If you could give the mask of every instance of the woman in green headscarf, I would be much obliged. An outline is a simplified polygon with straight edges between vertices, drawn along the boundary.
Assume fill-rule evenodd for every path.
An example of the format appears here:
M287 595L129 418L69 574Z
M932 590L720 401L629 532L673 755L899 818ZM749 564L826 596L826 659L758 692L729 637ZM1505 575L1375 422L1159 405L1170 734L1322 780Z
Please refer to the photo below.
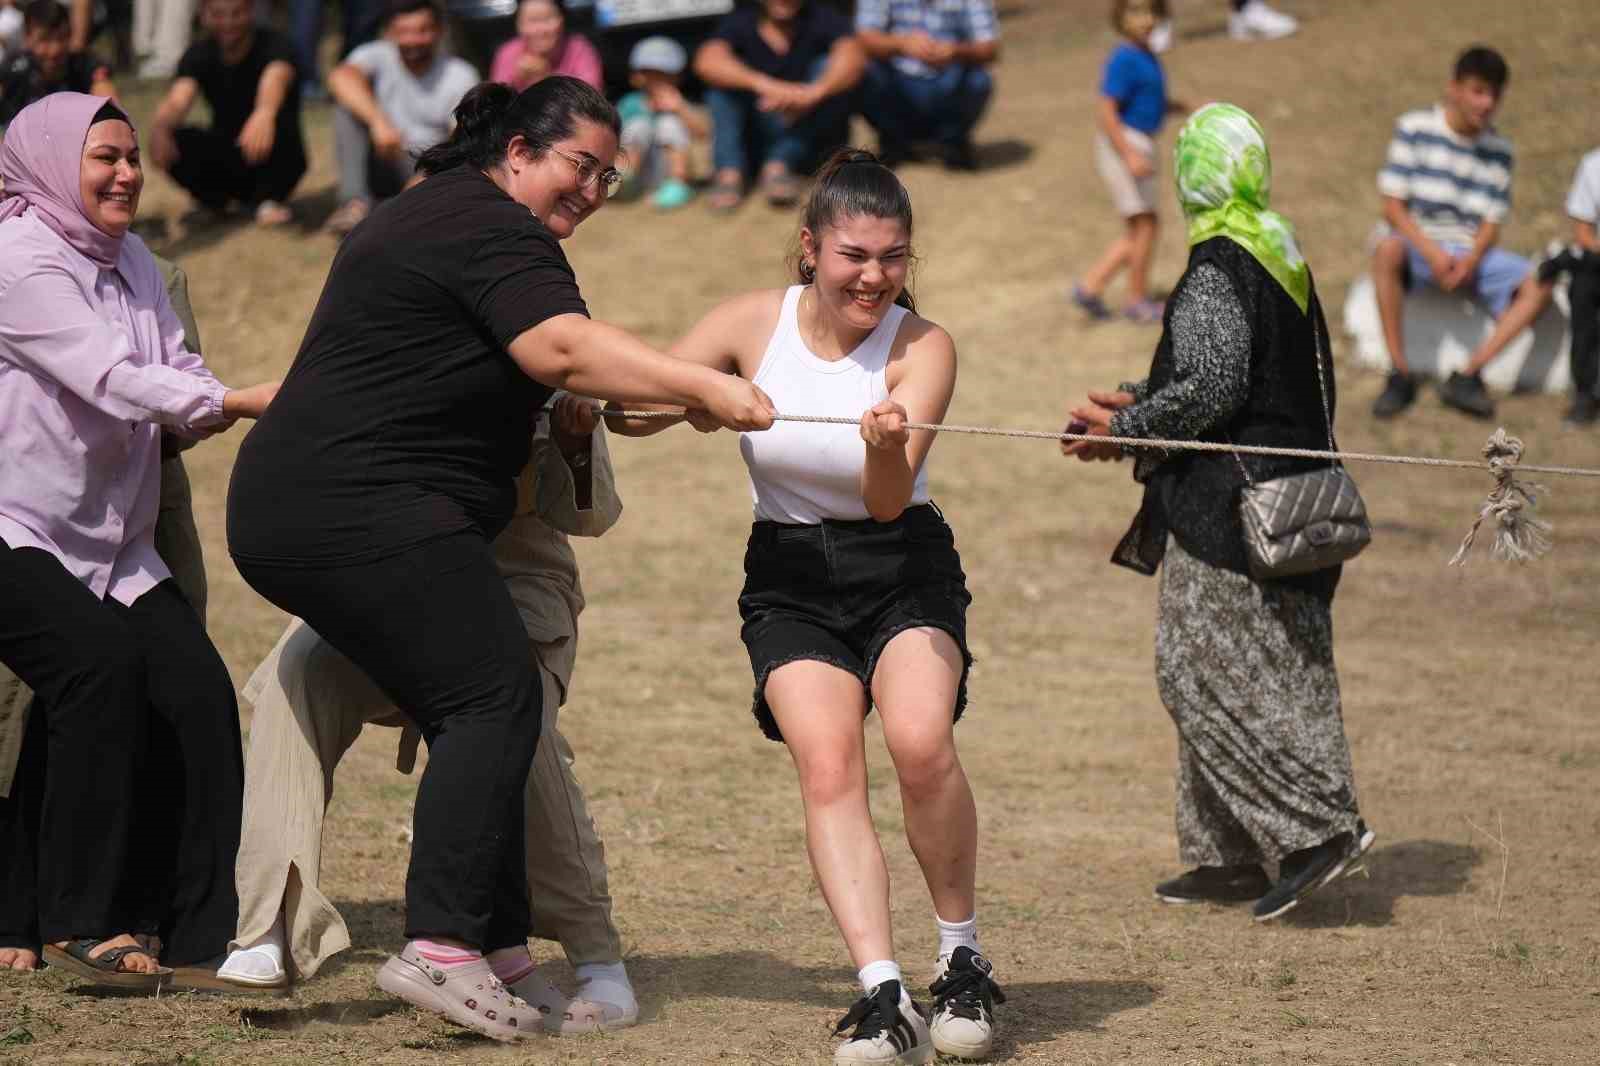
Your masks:
M1193 869L1156 887L1156 897L1168 902L1249 902L1258 921L1274 918L1354 866L1375 836L1360 820L1332 650L1331 603L1339 575L1337 567L1294 578L1264 581L1251 577L1237 501L1247 480L1260 481L1326 465L1320 460L1244 457L1223 453L1140 451L1133 474L1144 487L1143 505L1112 561L1161 578L1156 653L1157 688L1180 734L1176 813L1181 859ZM1064 445L1065 453L1087 460L1122 458L1116 438L1195 439L1319 449L1327 446L1335 396L1326 327L1312 279L1288 222L1269 208L1272 165L1260 126L1233 104L1213 104L1196 112L1180 132L1175 151L1177 192L1188 226L1191 259L1167 304L1164 329L1147 379L1095 393L1070 416L1107 441ZM1278 862L1278 880L1269 880L1264 865Z

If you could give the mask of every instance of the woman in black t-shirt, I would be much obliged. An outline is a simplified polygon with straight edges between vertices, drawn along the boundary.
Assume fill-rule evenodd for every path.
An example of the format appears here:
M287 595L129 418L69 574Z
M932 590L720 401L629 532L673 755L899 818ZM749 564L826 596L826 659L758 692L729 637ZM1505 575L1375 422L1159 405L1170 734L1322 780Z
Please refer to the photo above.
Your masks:
M539 732L541 689L522 623L493 561L489 543L513 513L515 475L527 462L535 415L554 388L621 402L651 401L701 409L729 428L760 429L771 425L771 402L748 382L660 354L619 329L591 321L559 242L602 205L616 178L618 115L596 91L575 79L553 76L519 95L503 85L480 84L457 106L455 134L418 162L428 179L380 207L345 239L301 347L270 412L244 443L230 484L228 544L241 573L260 594L308 623L372 677L421 728L431 751L416 802L413 854L407 880L407 947L378 974L385 990L503 1041L540 1029L538 1014L501 987L483 953L524 944L530 923L524 862L521 796Z

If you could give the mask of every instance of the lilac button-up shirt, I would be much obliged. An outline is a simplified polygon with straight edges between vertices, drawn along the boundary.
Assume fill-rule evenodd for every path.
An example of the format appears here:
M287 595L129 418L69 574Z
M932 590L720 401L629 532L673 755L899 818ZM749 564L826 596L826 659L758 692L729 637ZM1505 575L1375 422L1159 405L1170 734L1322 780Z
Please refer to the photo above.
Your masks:
M183 344L183 329L171 306L155 262L137 235L125 237L115 270L102 270L30 213L0 224L0 539L11 548L33 547L49 552L96 595L129 604L171 574L155 551L153 536L159 501L160 438L163 426L194 438L221 424L224 387Z

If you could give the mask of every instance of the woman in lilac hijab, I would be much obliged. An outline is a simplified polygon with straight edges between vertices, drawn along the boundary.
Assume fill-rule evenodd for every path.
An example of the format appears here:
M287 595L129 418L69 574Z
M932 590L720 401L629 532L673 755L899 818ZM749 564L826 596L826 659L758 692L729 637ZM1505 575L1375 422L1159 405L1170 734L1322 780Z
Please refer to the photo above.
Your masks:
M229 673L154 548L161 434L203 438L264 410L276 385L227 390L182 343L183 332L151 253L130 230L143 184L137 140L127 116L100 97L60 92L28 106L9 126L0 154L0 543L0 659L34 690L35 698L11 796L0 801L0 947L42 948L49 963L97 983L137 989L201 985L233 931L237 906L233 880L242 794L242 759L236 703ZM168 966L160 965L152 939L136 940L140 932L159 936Z

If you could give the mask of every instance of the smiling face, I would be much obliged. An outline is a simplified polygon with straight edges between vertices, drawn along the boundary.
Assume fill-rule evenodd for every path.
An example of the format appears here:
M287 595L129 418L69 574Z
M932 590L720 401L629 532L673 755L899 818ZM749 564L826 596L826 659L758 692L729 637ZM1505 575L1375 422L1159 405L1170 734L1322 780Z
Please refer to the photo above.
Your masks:
M252 32L254 13L252 0L206 0L200 7L200 24L214 37L225 52L230 52L246 42Z
M508 148L504 168L506 192L528 209L559 239L565 239L588 217L604 205L606 196L604 180L599 178L586 187L581 184L580 171L593 169L598 175L614 166L618 150L618 139L610 129L602 125L579 119L571 135L558 141L541 154L520 137L514 138Z
M24 49L30 54L39 73L47 83L52 83L62 78L70 48L70 35L68 30L33 26L26 31L24 37Z
M818 233L803 228L800 235L803 257L814 266L813 287L822 313L853 330L870 331L876 327L905 288L911 259L910 234L899 219L862 216L839 218Z
M118 120L106 120L91 125L85 140L80 171L81 196L85 213L95 227L115 239L124 236L135 217L144 181L136 136L128 123Z
M560 8L551 0L523 0L519 7L516 22L517 33L529 51L539 55L552 56L561 44L564 21Z
M1474 75L1468 75L1459 79L1453 79L1447 84L1446 103L1455 113L1463 127L1457 131L1473 137L1488 127L1500 102L1500 92L1489 81Z
M441 25L430 8L396 15L391 19L384 34L399 50L403 63L414 73L422 73L431 66L437 53L441 36Z

